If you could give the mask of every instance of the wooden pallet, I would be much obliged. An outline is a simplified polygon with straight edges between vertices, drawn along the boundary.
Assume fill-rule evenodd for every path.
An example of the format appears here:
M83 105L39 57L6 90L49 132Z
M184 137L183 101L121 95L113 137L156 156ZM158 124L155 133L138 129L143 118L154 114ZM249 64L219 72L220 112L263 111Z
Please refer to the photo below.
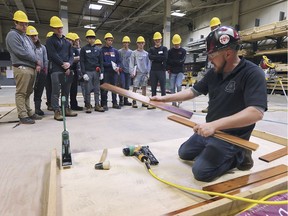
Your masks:
M141 95L137 93L121 88L118 87L107 83L105 83L101 85L101 88L118 94L132 99L158 108L181 116L189 119L192 117L193 113L193 112L188 111L162 102L150 101L149 97Z
M216 131L214 135L213 136L222 140L226 141L230 143L241 147L244 148L255 151L259 146L259 145L235 136L230 135L220 131ZM193 122L182 118L177 116L169 116L168 119L184 125L192 128L196 126L196 123Z

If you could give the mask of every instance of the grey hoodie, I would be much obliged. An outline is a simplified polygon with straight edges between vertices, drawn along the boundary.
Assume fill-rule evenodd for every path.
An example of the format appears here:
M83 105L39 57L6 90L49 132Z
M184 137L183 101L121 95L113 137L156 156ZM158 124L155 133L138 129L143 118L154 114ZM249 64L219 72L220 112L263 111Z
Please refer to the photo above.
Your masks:
M37 60L35 53L35 46L28 36L24 33L21 32L14 28L12 28L9 32L6 37L6 47L10 54L12 63L14 65L20 65L27 66L32 68L36 68L36 64Z

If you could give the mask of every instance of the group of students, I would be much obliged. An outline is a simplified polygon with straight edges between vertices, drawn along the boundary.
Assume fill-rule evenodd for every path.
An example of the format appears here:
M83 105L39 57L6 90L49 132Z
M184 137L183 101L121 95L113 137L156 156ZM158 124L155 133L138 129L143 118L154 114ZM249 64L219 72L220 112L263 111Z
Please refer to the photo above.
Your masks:
M133 79L133 92L136 92L138 88L142 88L142 94L146 96L146 90L149 78L151 83L152 96L155 96L158 84L160 82L161 95L166 95L166 71L170 71L171 91L174 94L176 85L177 91L181 90L186 53L185 49L180 47L181 41L181 37L177 34L173 36L172 42L175 46L168 51L167 47L162 46L162 33L156 32L153 37L155 45L148 50L148 52L144 50L145 40L142 35L137 38L137 49L133 51L129 49L130 39L128 36L124 36L122 40L123 46L119 51L112 46L114 38L111 33L106 33L104 37L105 43L102 47L101 40L97 39L94 31L90 29L85 33L87 44L80 49L80 37L75 33L69 32L65 37L63 34L63 24L60 18L56 16L51 17L50 24L52 31L47 34L46 46L42 45L38 37L38 32L36 28L32 26L28 26L28 16L22 11L17 11L14 15L15 27L8 33L6 38L7 48L10 53L16 80L16 104L20 121L25 124L32 124L38 119L45 114L41 109L41 97L46 86L46 93L48 110L54 111L54 119L59 121L63 120L59 103L59 95L64 95L67 99L64 105L66 116L78 116L73 110L83 110L83 107L79 106L76 98L79 83L80 83L84 100L86 113L92 113L91 96L91 92L94 92L95 111L103 112L108 110L107 101L107 91L100 89L100 85L105 82L129 90L131 83L131 79ZM112 92L112 108L119 109L124 105L138 108L137 103L133 100L131 104L126 97L119 96L119 104L117 101L117 95ZM34 93L35 113L33 114L28 100L34 89ZM27 70L35 69L36 73L31 77L27 77L27 80L23 80L23 74ZM141 105L150 109L154 109L154 107L143 104ZM23 82L29 88L22 88ZM70 107L68 98L70 94ZM17 73L20 68L21 72Z
M72 83L76 79L76 88L79 79L83 80L85 108L87 113L91 112L91 105L90 94L93 88L95 99L95 110L101 112L108 110L107 103L107 91L101 91L101 101L99 105L100 87L100 82L106 82L129 90L130 78L133 77L133 92L142 86L142 93L146 94L147 79L149 75L152 93L151 101L173 102L189 100L202 94L209 95L209 105L205 123L198 124L193 128L194 134L179 147L178 154L181 159L194 161L192 169L195 179L208 182L226 173L231 169L248 170L252 168L254 164L251 150L244 149L213 137L216 131L220 130L229 134L249 140L256 122L262 119L267 107L266 81L262 69L256 65L238 56L240 35L232 26L220 26L220 23L211 31L206 39L208 60L213 66L202 79L190 88L173 94L166 95L166 70L171 71L172 93L175 80L181 80L185 58L185 51L180 47L181 39L179 35L174 35L172 40L174 47L168 51L166 47L161 45L162 35L157 31L153 37L155 45L146 52L144 49L145 41L141 35L137 39L137 50L133 51L129 50L130 37L123 37L123 48L118 51L112 47L114 37L110 32L105 35L105 45L101 48L94 45L96 37L94 31L88 30L86 34L87 45L78 50L75 33L67 34L65 38L62 33L63 27L62 21L54 15L49 21L53 31L46 42L49 62L47 64L46 50L37 39L38 32L34 27L28 27L28 17L23 11L17 11L14 15L15 27L7 34L6 41L7 48L11 56L16 84L16 104L20 122L26 124L32 124L41 117L31 111L29 98L32 93L36 74L37 73L34 98L36 111L41 111L38 105L43 87L41 79L50 73L52 87L51 94L51 105L54 111L54 119L63 120L59 106L60 87L62 95L68 97ZM118 109L123 105L131 105L127 98L120 97L118 105L116 94L112 94L112 107ZM67 116L77 116L70 110L67 99L65 106ZM161 89L161 96L155 95L159 81ZM137 108L137 103L132 101L133 108ZM76 102L74 108L78 107ZM177 86L177 91L181 90Z

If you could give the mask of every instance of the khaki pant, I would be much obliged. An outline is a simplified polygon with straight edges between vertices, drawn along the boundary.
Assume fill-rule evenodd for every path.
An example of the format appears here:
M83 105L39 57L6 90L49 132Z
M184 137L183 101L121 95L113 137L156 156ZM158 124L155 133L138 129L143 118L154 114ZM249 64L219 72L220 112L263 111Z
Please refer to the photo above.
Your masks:
M32 110L30 107L30 96L33 92L33 88L35 80L36 74L36 73L35 69L28 67L24 66L21 66L17 67L13 67L14 76L16 83L16 88L15 99L18 115L19 118L23 118L28 117L33 115Z

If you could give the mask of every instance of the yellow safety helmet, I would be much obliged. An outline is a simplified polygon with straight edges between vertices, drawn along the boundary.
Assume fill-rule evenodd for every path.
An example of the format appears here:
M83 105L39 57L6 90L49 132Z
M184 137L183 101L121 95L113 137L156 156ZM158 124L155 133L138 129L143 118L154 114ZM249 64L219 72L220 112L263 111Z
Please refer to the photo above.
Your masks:
M100 39L96 39L95 41L95 45L102 45L102 43Z
M70 40L75 41L75 37L74 33L70 32L66 34L66 38Z
M144 43L145 41L144 37L143 36L139 36L137 39L136 43Z
M86 36L84 37L96 37L96 36L95 32L91 29L90 29L86 32Z
M27 16L26 13L20 10L19 10L15 12L13 18L14 21L22 22L24 23L28 23L29 21Z
M50 27L55 28L59 28L63 27L63 24L60 18L56 16L52 16L50 19Z
M221 25L221 22L219 18L217 17L213 17L210 21L210 28L213 27L220 25Z
M30 26L27 27L26 31L26 35L30 36L34 35L38 35L38 33L35 27L34 27L30 25Z
M106 33L104 37L105 41L107 38L111 38L114 39L113 35L110 33Z
M179 43L180 45L182 40L179 34L175 34L172 38L172 42L175 46L176 43L178 45Z
M122 40L122 44L123 43L127 42L125 43L131 43L130 38L128 36L124 36Z
M46 38L52 37L51 36L55 33L51 31L47 33Z
M154 40L162 39L162 36L160 32L155 32L153 37L153 41Z
M77 33L73 33L74 35L74 39L76 40L80 39L80 38Z
M275 68L276 65L273 63L272 62L267 56L263 55L262 57L263 59L263 63L267 66L271 68Z

